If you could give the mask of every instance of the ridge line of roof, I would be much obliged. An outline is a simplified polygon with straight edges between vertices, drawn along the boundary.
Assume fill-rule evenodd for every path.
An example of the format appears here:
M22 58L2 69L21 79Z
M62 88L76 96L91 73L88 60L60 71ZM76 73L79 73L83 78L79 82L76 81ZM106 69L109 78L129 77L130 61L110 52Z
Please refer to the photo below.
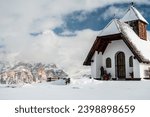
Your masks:
M99 35L100 37L101 35L104 31L113 21L113 18L102 30Z
M134 6L129 7L133 10L137 18L140 19L139 15L136 13L139 12ZM144 17L142 16L144 18L145 22L145 23L149 24ZM140 13L140 15L141 15L141 14Z
M107 29L110 25L110 24L114 22L119 32L121 32L119 26L117 22L120 20L115 18L111 20L102 30L99 35L99 36L103 36L102 35L105 29Z
M142 21L147 24L150 24L148 22L142 15L134 6L130 6L127 11L126 11L124 16L121 18L119 19L122 20L124 22L132 21L129 17L128 21L127 19L124 19L127 13L128 14L131 16L131 12L133 12L135 16L135 19L138 19Z
M138 19L140 19L140 18L135 10L136 9L132 6L130 6L130 9L132 9Z
M121 20L117 19L116 18L115 23L119 32L121 32L119 23L120 21Z

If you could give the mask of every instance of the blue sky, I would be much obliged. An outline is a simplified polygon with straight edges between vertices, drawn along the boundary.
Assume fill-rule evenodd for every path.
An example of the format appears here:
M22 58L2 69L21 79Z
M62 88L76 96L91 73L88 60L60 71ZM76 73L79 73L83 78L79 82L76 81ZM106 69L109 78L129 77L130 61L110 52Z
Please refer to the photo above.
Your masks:
M5 60L9 61L13 63L17 61L33 62L56 63L66 70L70 72L72 71L76 72L83 68L83 62L87 55L96 37L100 32L101 29L113 18L119 18L123 16L130 5L131 1L135 1L135 6L143 15L150 23L150 16L149 18L150 10L150 0L141 0L143 1L135 0L73 0L0 0L0 20L1 18L0 27L0 60ZM148 30L150 30L150 26L148 26Z
M124 15L126 11L130 6L132 4L128 3L119 3L115 4L107 5L106 6L94 9L94 10L87 12L86 12L83 10L79 11L75 11L72 13L68 14L63 18L65 23L65 25L61 25L61 26L55 28L54 31L57 34L61 35L61 34L64 30L68 30L74 32L78 30L81 30L89 28L90 29L97 31L99 31L103 29L111 19L116 18L120 18ZM147 21L150 22L150 18L149 16L150 12L149 7L150 9L150 5L144 4L137 4L135 3L134 5L142 14ZM113 13L115 14L111 14L107 17L105 17L105 13L107 16L108 12L108 9L117 9L116 12ZM147 29L150 30L150 26L148 25ZM120 15L117 15L118 14Z

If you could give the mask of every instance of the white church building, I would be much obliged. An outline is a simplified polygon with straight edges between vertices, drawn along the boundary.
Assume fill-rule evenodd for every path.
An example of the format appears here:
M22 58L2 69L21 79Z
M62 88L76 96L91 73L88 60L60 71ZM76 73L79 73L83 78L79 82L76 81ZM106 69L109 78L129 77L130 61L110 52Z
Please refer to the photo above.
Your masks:
M130 6L130 7L125 14L121 19L114 19L107 24L107 25L100 33L97 37L86 58L83 64L87 66L91 66L91 74L93 78L95 78L100 79L102 76L102 72L105 71L110 74L111 78L115 78L120 80L131 79L146 78L150 77L150 42L148 38L146 27L147 27L148 23L144 17L141 14L134 6Z

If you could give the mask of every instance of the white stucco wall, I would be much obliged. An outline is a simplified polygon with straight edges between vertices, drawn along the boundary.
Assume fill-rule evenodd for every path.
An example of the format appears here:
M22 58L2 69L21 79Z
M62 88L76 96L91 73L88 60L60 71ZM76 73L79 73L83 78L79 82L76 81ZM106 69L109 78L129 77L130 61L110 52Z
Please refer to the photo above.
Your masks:
M139 63L141 64L139 64L140 66L140 71L139 69L140 73L139 71L140 75L140 78L144 78L148 76L145 75L145 70L148 70L150 66L150 64Z
M98 54L97 50L94 54L94 55L92 58L93 63L92 61L91 65L91 73L93 78L99 78L100 76L100 66L102 63L102 54L100 53Z
M126 72L126 78L130 78L131 76L128 74L132 72L134 73L134 77L137 78L144 78L148 76L145 76L145 70L149 70L148 69L150 66L150 64L138 63L140 62L136 59L133 59L133 67L129 67L129 58L130 56L134 56L130 50L127 46L123 41L124 40L118 40L116 41L112 41L107 47L103 55L102 54L101 52L99 53L96 51L92 59L94 62L91 63L91 69L92 77L95 78L100 78L100 67L103 66L106 71L107 69L107 73L111 73L112 77L112 78L116 78L117 77L115 71L116 73L115 62L115 56L117 52L124 52L125 56ZM111 58L112 66L111 68L106 68L106 58L107 58L109 57Z
M91 64L91 76L94 78L96 78L96 64L95 59L96 61L97 52L95 52L92 58L93 63L92 61Z
M137 59L134 59L133 62L134 69L133 67L134 77L137 78L144 78L149 76L145 76L145 70L148 70L150 68L150 64L139 63Z
M136 78L140 78L140 64L138 60L137 59L133 59L133 64L134 68L133 66L134 77Z
M103 55L101 54L103 53L99 53L99 55L96 51L92 59L95 61L91 64L92 68L91 66L92 72L92 77L97 78L101 77L100 76L100 67L103 66L104 68L105 69L106 69L108 73L111 73L112 77L113 78L117 77L115 71L115 56L117 52L124 52L125 54L126 73L126 77L128 78L130 77L129 73L133 71L133 67L129 67L129 57L134 55L132 53L127 46L123 41L124 40L119 40L115 41L112 41L107 47ZM112 66L111 68L106 68L106 58L107 58L109 57L111 58Z
M115 77L113 78L117 77L115 71L115 56L117 52L124 52L125 56L126 72L126 76L127 78L131 76L129 76L130 71L131 73L133 68L131 67L129 67L129 57L134 55L132 53L127 46L123 41L124 40L118 40L116 41L112 41L107 47L104 53L103 58L103 65L106 70L110 73L111 73L112 77ZM110 57L112 60L112 68L106 68L106 64L105 61L107 57Z

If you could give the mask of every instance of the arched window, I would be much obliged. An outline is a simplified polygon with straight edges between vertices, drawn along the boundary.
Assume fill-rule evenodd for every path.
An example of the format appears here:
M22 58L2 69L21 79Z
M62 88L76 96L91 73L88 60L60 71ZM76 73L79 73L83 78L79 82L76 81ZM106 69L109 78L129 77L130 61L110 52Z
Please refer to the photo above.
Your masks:
M129 67L133 67L133 57L131 55L129 58Z
M106 61L106 68L111 68L111 58L107 58Z

